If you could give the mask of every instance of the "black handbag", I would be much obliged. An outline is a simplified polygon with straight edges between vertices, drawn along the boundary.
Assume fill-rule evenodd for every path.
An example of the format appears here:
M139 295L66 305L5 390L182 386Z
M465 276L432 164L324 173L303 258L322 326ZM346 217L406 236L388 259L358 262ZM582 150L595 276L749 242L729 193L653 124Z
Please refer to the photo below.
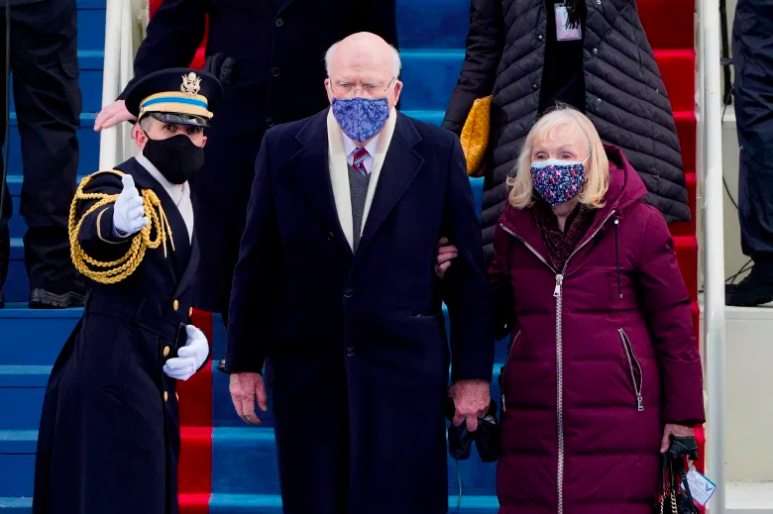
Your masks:
M685 468L685 459L698 460L698 447L694 437L683 438L671 436L671 445L667 453L662 456L662 473L660 490L653 510L655 514L696 514L700 512L692 497L687 479ZM684 484L684 489L680 486Z
M470 432L466 426L466 421L457 427L451 423L448 428L449 453L456 461L469 459L473 443L475 443L481 460L485 463L495 462L498 458L500 441L500 427L496 417L497 405L492 399L486 416L478 420L478 431ZM455 407L452 399L447 397L446 410L446 418L452 422L455 412Z

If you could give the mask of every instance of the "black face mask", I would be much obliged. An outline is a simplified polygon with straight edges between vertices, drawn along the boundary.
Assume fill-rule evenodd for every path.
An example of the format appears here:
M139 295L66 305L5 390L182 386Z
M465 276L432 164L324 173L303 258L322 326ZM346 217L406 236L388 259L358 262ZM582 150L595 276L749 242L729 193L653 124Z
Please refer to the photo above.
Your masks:
M185 182L204 165L204 153L203 148L196 146L187 135L180 134L165 140L154 140L149 138L143 151L143 155L154 165L169 182L180 185Z

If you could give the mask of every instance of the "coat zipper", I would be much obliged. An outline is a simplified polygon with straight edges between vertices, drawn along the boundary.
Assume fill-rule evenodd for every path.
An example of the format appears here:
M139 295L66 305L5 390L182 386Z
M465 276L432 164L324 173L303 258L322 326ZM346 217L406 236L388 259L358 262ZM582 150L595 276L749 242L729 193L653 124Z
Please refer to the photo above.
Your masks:
M621 339L628 362L637 403L637 410L640 412L644 411L643 397L642 393L643 383L643 370L633 351L633 349L629 339L623 328L619 328L620 339ZM638 370L639 376L638 384L636 378L636 370Z
M558 448L557 479L557 514L563 514L563 484L565 449L565 442L563 420L563 370L562 331L563 283L568 264L572 257L587 245L598 233L615 213L613 208L596 230L577 247L568 257L560 274L530 245L521 237L516 234L501 222L500 226L503 230L520 241L555 274L556 282L553 295L556 299L556 343L557 377L557 408Z
M502 370L501 377L501 392L502 412L506 412L506 405L505 382L505 376L507 368L507 363L508 363L513 350L515 344L522 331L520 329L515 335L511 343L505 363L505 365Z

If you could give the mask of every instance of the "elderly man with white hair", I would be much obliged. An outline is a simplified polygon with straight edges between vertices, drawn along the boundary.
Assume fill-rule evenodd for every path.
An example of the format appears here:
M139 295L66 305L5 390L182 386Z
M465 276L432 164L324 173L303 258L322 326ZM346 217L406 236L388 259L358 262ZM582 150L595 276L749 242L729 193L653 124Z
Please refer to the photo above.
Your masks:
M231 298L227 364L235 409L247 423L256 424L255 403L265 412L268 407L262 371L271 385L284 512L291 514L430 514L448 511L444 411L448 395L455 401L455 421L473 430L488 409L493 353L490 292L484 268L480 232L462 150L455 135L395 112L401 90L399 53L376 35L359 32L334 45L327 53L328 79L324 82L332 107L311 118L273 128L266 135L260 151ZM458 257L441 282L433 271L435 248L442 234L458 246ZM441 302L448 304L451 326L449 349Z

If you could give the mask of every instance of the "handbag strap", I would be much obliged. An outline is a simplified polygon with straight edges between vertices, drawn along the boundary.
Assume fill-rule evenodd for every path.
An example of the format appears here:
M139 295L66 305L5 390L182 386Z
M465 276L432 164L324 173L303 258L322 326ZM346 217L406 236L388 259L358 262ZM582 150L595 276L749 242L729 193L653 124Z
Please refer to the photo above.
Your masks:
M687 478L687 474L684 465L683 458L675 458L668 452L663 458L663 478L664 496L670 495L673 512L673 514L678 514L677 496L679 493L679 485L680 481L684 488L682 494L687 497L692 505L694 505L694 500L692 496Z

